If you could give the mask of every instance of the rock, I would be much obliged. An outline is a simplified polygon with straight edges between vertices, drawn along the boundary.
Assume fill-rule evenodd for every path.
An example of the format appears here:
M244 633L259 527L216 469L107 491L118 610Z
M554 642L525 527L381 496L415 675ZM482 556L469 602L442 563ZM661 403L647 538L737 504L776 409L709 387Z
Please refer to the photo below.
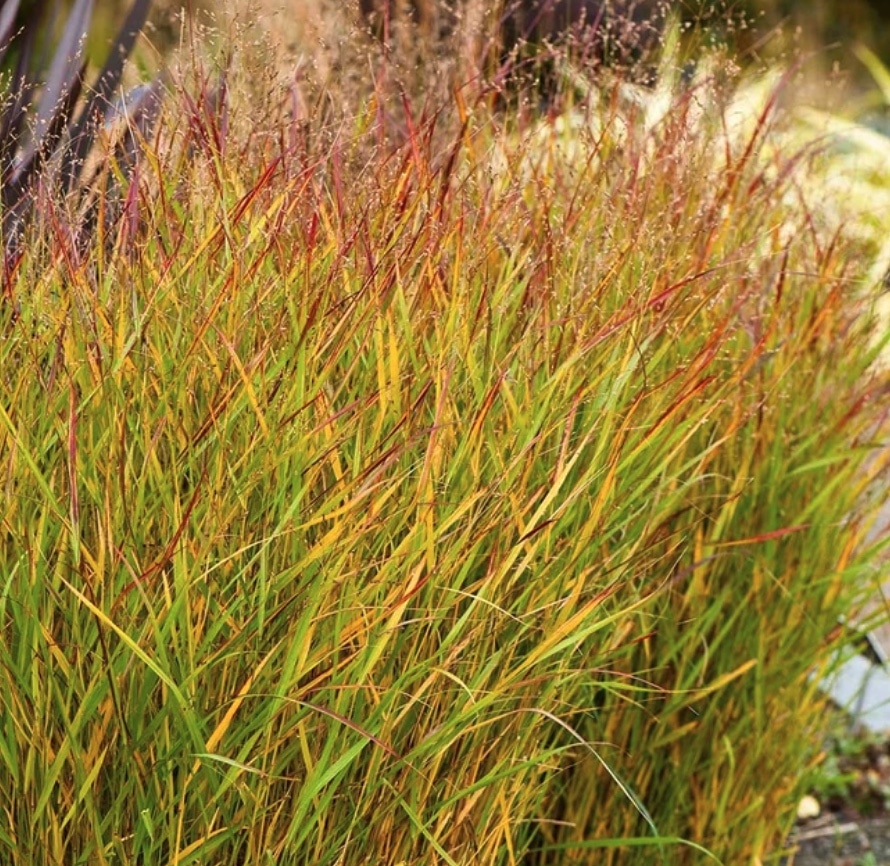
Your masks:
M821 814L821 806L818 800L814 797L810 795L806 795L799 802L797 810L797 817L799 821L810 820L817 817Z

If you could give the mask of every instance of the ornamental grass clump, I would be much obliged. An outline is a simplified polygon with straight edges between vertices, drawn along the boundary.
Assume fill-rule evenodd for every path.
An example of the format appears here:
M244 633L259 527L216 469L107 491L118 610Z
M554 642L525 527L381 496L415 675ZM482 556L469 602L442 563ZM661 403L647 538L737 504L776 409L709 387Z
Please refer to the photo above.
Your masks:
M875 454L888 383L873 366L872 322L842 235L820 235L803 201L785 194L794 181L797 153L760 155L773 118L769 102L744 140L722 140L718 98L713 124L690 123L688 93L654 130L618 120L619 100L608 98L588 171L541 159L458 90L451 107L429 114L408 99L385 107L406 133L395 145L381 133L382 113L373 103L333 130L248 88L258 78L235 52L218 86L207 75L170 92L122 218L82 256L49 231L24 250L16 275L17 313L0 307L0 467L5 506L0 521L0 859L9 863L495 864L764 862L779 851L817 756L823 699L816 686L846 638L837 625L870 591L876 550L863 542L874 509L866 495L886 470Z

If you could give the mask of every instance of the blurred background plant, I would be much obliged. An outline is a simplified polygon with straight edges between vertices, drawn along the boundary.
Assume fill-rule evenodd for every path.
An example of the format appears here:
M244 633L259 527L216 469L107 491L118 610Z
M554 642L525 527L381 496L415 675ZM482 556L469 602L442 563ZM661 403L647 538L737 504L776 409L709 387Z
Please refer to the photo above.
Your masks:
M119 174L116 179L106 170L104 196L109 192L109 182L118 188L126 183L136 153L136 136L145 133L156 111L159 97L157 83L136 89L125 99L118 93L127 60L146 21L151 0L135 0L122 10L116 36L104 48L101 64L89 55L87 40L95 14L93 0L75 0L67 6L66 14L59 17L60 5L6 0L0 13L0 178L5 272L14 267L17 252L30 222L39 215L41 200L44 214L66 215L67 231L76 234L94 223L97 188L95 175L86 174L87 156L115 123L122 128L108 154Z

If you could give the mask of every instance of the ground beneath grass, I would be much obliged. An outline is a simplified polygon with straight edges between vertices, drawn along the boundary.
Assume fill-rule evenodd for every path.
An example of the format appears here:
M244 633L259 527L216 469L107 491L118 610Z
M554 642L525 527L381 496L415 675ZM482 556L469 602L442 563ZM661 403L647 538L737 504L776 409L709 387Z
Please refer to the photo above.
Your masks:
M789 844L792 852L782 862L782 866L890 866L890 739L862 735L842 737L834 740L828 751L822 790L813 792L823 811L819 816L800 822Z
M830 813L799 827L790 844L795 852L781 861L781 866L890 866L890 815L855 821L845 821L842 816Z

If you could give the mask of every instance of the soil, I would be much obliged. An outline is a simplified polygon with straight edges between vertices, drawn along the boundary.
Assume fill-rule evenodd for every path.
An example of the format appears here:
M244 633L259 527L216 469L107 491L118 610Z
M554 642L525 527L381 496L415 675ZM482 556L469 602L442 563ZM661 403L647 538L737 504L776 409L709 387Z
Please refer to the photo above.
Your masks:
M822 815L808 820L800 821L789 843L789 856L781 861L781 866L890 866L890 742L886 739L865 736L858 741L848 740L845 749L835 742L834 770L838 779L834 794L821 797Z
M836 776L844 783L836 786L833 796L817 796L823 813L818 817L799 823L789 843L789 855L781 861L780 866L890 866L890 735L868 735L860 730L858 746L855 741L857 735L836 738L826 744L828 753L834 757ZM886 622L871 633L870 649L878 651L878 657L869 660L890 670L890 622ZM883 507L870 535L869 544L890 535L890 497L885 494ZM880 611L890 610L890 581L874 599L874 609ZM842 714L830 721L829 728L849 729L850 719Z
M844 821L842 817L830 813L823 818L816 819L798 828L790 842L792 853L781 861L781 866L890 866L890 817L869 818L856 821Z

